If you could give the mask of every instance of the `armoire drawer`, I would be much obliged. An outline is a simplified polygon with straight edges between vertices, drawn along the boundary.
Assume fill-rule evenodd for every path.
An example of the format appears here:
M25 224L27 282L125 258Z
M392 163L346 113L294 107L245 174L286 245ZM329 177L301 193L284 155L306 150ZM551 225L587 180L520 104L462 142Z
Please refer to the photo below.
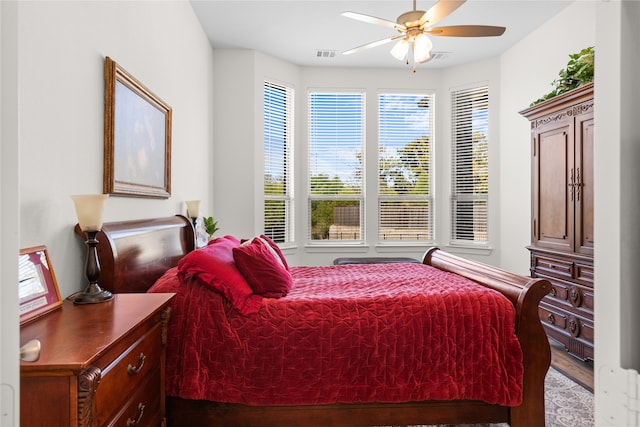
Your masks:
M551 257L534 254L532 257L532 269L541 274L568 280L572 280L574 276L574 263L570 261Z
M554 277L541 274L536 274L533 276L549 280L552 285L552 290L550 294L545 297L545 301L552 304L586 317L593 318L594 304L594 296L593 289L591 288L574 283L561 280Z
M546 327L562 331L566 335L589 343L593 343L594 337L594 329L593 322L580 316L565 312L554 307L541 303L539 307L539 314L542 324Z
M576 262L574 267L575 275L575 280L576 282L588 287L593 288L594 280L594 268L592 264L587 264Z

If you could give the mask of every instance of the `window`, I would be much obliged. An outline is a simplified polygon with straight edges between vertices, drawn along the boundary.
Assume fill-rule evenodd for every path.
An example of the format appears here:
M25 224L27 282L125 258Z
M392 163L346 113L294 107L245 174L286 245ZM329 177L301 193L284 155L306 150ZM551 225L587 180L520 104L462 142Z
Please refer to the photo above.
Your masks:
M273 83L265 81L264 86L264 233L278 243L285 243L293 241L293 223L292 202L293 188L292 153L294 129L293 124L293 89Z
M364 238L363 221L363 176L364 172L363 155L364 133L363 129L364 93L339 93L309 92L309 193L309 238L311 242L332 241L341 241L362 242Z
M486 245L488 241L488 122L489 105L488 86L452 91L452 193L451 197L452 233L452 244L465 244Z
M378 237L379 241L432 241L433 237L432 160L432 140L434 96L423 94L379 94L378 190L379 194L379 203L378 210L379 220Z

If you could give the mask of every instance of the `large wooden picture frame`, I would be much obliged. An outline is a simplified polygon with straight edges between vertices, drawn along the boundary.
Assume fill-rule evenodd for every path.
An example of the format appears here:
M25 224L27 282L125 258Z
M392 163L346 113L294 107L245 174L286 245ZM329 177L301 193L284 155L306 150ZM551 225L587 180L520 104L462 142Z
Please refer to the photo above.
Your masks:
M169 106L110 58L106 56L104 65L105 83L104 126L104 169L103 192L107 194L163 198L168 198L171 193L171 126L172 110Z
M56 309L61 307L62 301L53 269L49 257L48 252L45 246L37 246L21 249L18 261L19 273L18 283L19 293L19 303L20 323L21 325L29 322Z

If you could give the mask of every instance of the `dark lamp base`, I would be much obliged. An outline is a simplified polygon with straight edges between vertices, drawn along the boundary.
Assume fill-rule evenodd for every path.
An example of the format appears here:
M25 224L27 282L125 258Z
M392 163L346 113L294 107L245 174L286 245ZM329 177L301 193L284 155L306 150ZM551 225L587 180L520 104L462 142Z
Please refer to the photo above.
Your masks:
M84 290L75 297L74 302L76 304L91 304L104 302L113 299L113 295L110 291L102 289L98 283L98 279L100 272L100 266L97 254L96 246L98 242L95 237L99 231L86 231L87 236L88 238L86 242L88 249L85 267L86 274L89 284Z
M105 302L113 299L113 294L109 291L101 289L97 290L92 291L86 290L78 294L74 299L74 304L91 304Z

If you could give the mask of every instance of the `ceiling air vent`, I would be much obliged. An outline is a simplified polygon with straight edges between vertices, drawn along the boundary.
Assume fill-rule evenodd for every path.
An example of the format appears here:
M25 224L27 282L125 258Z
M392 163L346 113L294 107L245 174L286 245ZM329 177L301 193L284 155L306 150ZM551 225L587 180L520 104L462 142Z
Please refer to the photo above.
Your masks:
M336 54L336 51L334 50L317 50L316 53L316 57L319 58L334 58Z
M432 52L431 61L438 60L442 60L446 59L450 56L451 52L434 52L436 51Z

